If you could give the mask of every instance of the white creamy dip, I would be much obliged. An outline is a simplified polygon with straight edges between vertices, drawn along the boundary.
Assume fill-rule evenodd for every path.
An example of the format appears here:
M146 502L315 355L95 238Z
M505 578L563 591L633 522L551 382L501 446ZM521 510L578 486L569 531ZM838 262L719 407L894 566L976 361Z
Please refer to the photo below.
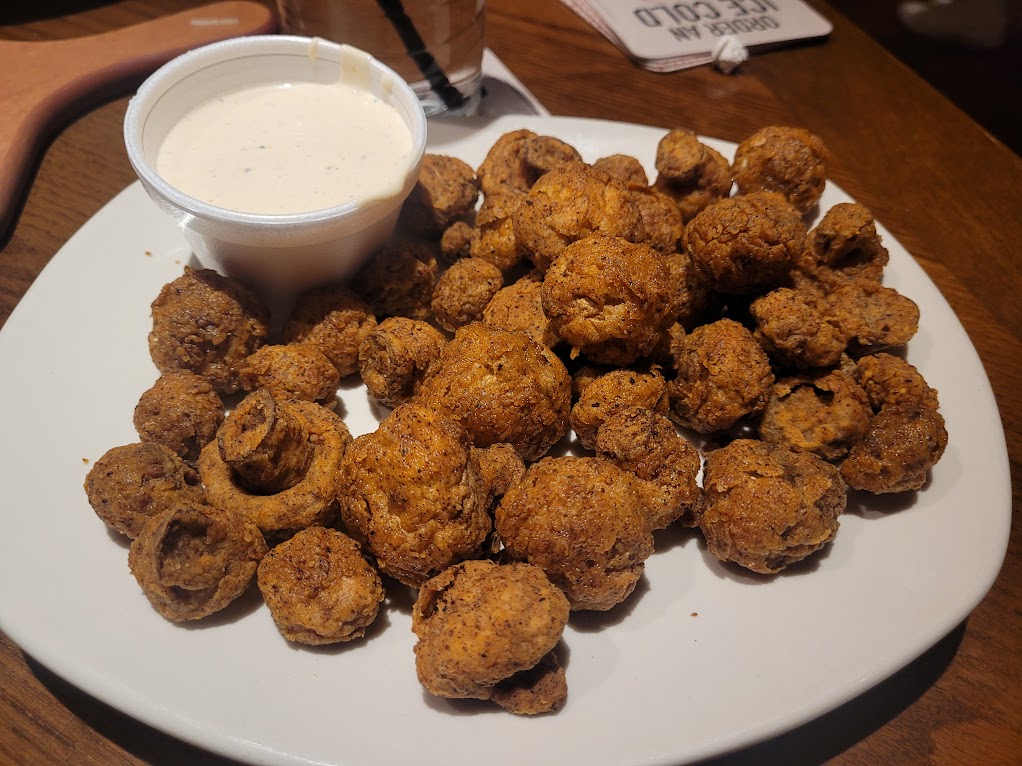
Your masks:
M304 82L259 86L235 92L199 105L171 129L159 151L156 170L171 185L193 197L218 206L242 212L262 214L290 214L317 210L353 201L367 201L398 194L406 177L412 145L411 134L397 111L365 90L342 82L331 84Z

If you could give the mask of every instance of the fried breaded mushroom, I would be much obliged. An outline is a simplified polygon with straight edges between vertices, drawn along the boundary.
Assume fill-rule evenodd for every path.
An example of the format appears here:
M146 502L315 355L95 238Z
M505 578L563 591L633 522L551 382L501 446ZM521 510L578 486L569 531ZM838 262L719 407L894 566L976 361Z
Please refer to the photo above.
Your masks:
M366 628L374 622L385 595L380 576L363 556L359 544L339 531L315 525L301 531L273 548L260 562L257 571L257 584L280 632L288 640L307 645L320 645L351 641L364 636Z
M631 243L619 237L593 236L576 241L564 249L547 271L542 288L543 307L555 333L573 347L573 355L583 354L592 362L626 366L652 351L664 330L677 319L670 289L670 273L662 256L647 245Z
M199 503L181 501L149 519L129 548L128 563L132 573L155 610L167 619L177 622L200 619L223 609L247 589L268 546L257 527L238 514Z
M540 272L545 272L554 259L571 243L597 233L618 237L635 242L642 232L642 220L639 210L627 188L607 175L582 165L570 165L553 170L540 178L513 214L514 232L518 242L525 248L528 257Z
M535 181L544 174L560 167L579 164L583 163L581 156L573 146L559 139L549 136L535 136L525 142L523 152L523 158Z
M802 215L808 214L817 204L824 190L827 176L828 152L822 140L805 129L779 126L769 126L759 130L738 145L733 164L734 178L742 194L760 191L780 193Z
M506 133L500 136L489 149L483 161L476 171L482 192L486 196L514 191L526 193L536 180L525 161L524 154L524 146L531 139L537 137L534 132L524 129Z
M732 562L760 574L773 574L819 550L834 538L847 502L845 486L836 468L815 455L755 440L741 439L707 454L704 467L702 498L696 509L696 521L705 538L708 550L720 561Z
M435 407L457 421L467 430L474 445L484 447L499 443L512 444L525 461L537 460L566 433L571 400L570 377L560 359L549 349L522 333L494 329L477 322L459 329L442 353L438 372L424 383L416 398Z
M451 332L469 323L480 319L485 308L492 298L503 286L503 275L499 268L486 260L475 258L466 258L456 262L442 274L434 287L431 306L437 322L445 329Z
M212 270L186 267L182 275L164 286L152 304L153 325L148 340L151 356L158 369L163 373L182 369L191 371L207 379L218 393L229 394L238 390L240 368L246 358L267 342L270 330L269 310L255 292L236 280L225 277Z
M758 424L759 438L767 442L786 446L797 451L811 452L828 461L834 461L844 457L852 445L861 439L867 431L872 412L865 392L849 375L839 370L815 372L781 379L774 385L772 394Z
M609 610L626 599L632 592L644 572L644 562L653 551L652 529L643 491L634 477L609 461L598 458L565 456L545 458L529 466L523 479L508 490L494 512L496 529L508 557L540 566L554 584L565 592L573 610Z
M805 245L806 227L796 210L777 194L764 191L720 200L703 210L688 223L685 232L688 252L700 276L718 292L730 295L751 295L784 285L789 281L789 275Z
M254 523L266 534L286 536L306 527L330 522L337 511L334 493L335 477L351 436L343 422L334 412L312 402L276 399L264 388L246 396L231 413L218 431L217 438L203 449L197 464L209 504L240 514Z
M807 243L798 261L799 269L810 278L830 289L843 281L864 279L879 283L890 255L882 243L872 215L868 209L857 203L838 203L829 209L823 217L809 233Z
M887 405L905 405L923 407L935 410L939 408L937 391L930 387L914 365L899 357L882 352L874 355L864 356L858 360L855 367L854 376L864 391L873 410L878 412Z
M669 383L671 418L679 424L702 433L710 433L730 428L743 417L757 413L766 406L775 379L768 358L747 329L733 320L723 319L698 327L679 342L676 358L676 378Z
M202 447L213 439L224 418L225 410L222 400L206 379L188 370L176 370L160 376L151 388L142 394L133 412L133 423L143 442L156 442L168 447L188 462L195 462Z
M472 224L460 219L451 224L443 233L440 240L440 251L445 262L449 263L461 258L469 257L475 233Z
M757 298L749 307L756 324L755 337L768 352L782 363L802 369L835 366L848 346L848 332L824 295L811 287L801 286L797 288L780 288Z
M691 256L686 252L668 254L664 259L665 265L667 265L670 279L670 290L675 306L672 313L676 313L683 328L689 330L703 323L714 302L712 291L699 275L692 262Z
M357 437L347 450L337 480L337 495L344 524L351 535L374 554L381 571L410 586L418 586L455 563L479 555L492 527L488 509L488 490L472 457L469 435L457 422L426 406L413 402L397 407L375 432Z
M629 191L639 211L641 222L640 231L637 237L637 241L645 243L664 255L669 255L678 251L679 244L683 237L685 225L678 207L672 199L657 189L650 187L630 187Z
M309 343L291 343L279 345L267 345L248 357L241 370L241 384L244 391L251 392L265 387L277 398L291 398L322 403L328 402L334 398L340 381L340 374L332 362L316 346Z
M418 179L410 194L403 204L399 219L399 225L413 235L425 237L439 237L454 222L465 217L474 209L479 193L479 185L472 167L456 157L426 153L423 157Z
M552 651L560 640L570 612L567 599L539 568L522 562L499 565L489 561L467 561L450 568L423 584L412 610L412 627L418 641L414 647L418 679L429 693L446 698L492 700L512 713L533 715L555 711L563 705L567 694L566 678Z
M649 182L645 169L640 161L633 156L622 154L616 154L598 159L592 163L593 169L606 173L616 180L627 185L647 186Z
M943 418L937 410L906 401L885 406L870 421L868 431L862 439L853 445L840 467L841 475L849 487L877 494L895 493L920 489L925 484L931 468L940 460L947 445L948 437Z
M299 296L284 328L284 339L290 343L301 343L313 346L329 359L341 377L349 376L358 370L358 352L361 341L377 325L376 318L368 304L348 288L340 286L329 286L311 289Z
M719 152L700 142L693 132L682 129L675 129L667 133L658 144L655 164L658 174L653 187L674 201L685 223L689 221L704 208L728 196L733 183L730 164Z
M488 507L493 501L503 496L511 486L521 480L524 475L527 466L511 444L494 444L484 448L472 447L473 458L476 462L482 481L487 490L489 500Z
M469 246L469 255L490 262L502 271L506 271L517 265L525 256L525 250L514 233L513 216L525 197L523 192L504 192L487 194L476 216L474 233Z
M410 400L419 389L424 381L438 370L440 354L447 341L443 334L427 322L401 317L391 317L382 321L362 342L359 352L359 362L361 375L370 396L386 406L395 407Z
M701 465L701 458L695 448L679 434L669 419L658 412L642 407L626 406L615 409L599 427L595 440L596 456L608 460L637 478L648 500L646 510L652 529L662 529L679 520L687 526L694 526L692 512L701 491L696 481Z
M198 473L178 455L165 445L155 442L144 442L115 447L109 450L92 466L85 479L84 487L90 504L98 516L111 528L132 539L137 537L147 520L182 498L202 497Z
M841 285L827 296L830 310L850 340L850 353L857 355L906 344L917 333L920 315L919 309L915 302L893 289L868 280L858 280Z
M621 407L638 406L666 416L669 409L667 383L657 366L646 369L620 369L612 370L590 380L571 409L569 421L578 441L587 449L595 449L597 431L607 418Z
M482 321L487 325L495 329L522 332L534 340L550 348L554 348L560 340L552 328L549 319L543 310L542 299L542 278L527 275L498 291L483 310Z
M432 294L439 270L436 245L428 242L411 240L399 240L386 245L377 253L351 278L350 287L369 304L377 317L400 316L422 319L429 315Z

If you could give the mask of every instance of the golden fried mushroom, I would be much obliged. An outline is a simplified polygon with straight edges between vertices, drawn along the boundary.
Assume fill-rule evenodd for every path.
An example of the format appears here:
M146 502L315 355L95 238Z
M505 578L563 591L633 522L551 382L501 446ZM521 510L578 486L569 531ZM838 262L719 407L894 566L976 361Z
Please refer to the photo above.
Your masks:
M434 287L431 306L437 322L445 329L451 332L469 323L480 319L485 308L492 298L503 286L503 275L499 268L485 260L477 258L466 258L455 262L439 279Z
M631 197L639 211L641 222L640 231L637 237L637 241L645 243L664 255L669 255L677 252L684 233L685 225L677 205L669 196L652 187L628 187Z
M626 406L615 409L598 429L595 440L595 447L598 457L608 460L637 478L648 500L646 511L652 529L662 529L681 519L686 526L694 525L692 511L700 495L700 489L696 481L701 465L700 455L693 446L678 434L676 428L664 415L647 408Z
M685 223L689 221L704 208L728 196L733 183L730 164L719 152L698 141L698 137L689 130L675 129L667 133L658 144L655 164L658 174L653 187L674 201Z
M351 641L361 637L376 618L385 593L378 573L363 557L359 544L341 532L316 525L301 531L273 548L260 562L257 572L257 584L280 632L288 640L307 645L320 645Z
M266 342L270 331L270 312L254 291L237 281L223 276L211 270L186 267L182 275L164 286L152 304L153 327L148 339L151 356L158 369L163 373L184 369L205 377L217 392L227 394L239 389L239 371L244 360Z
M651 352L664 332L677 318L670 290L670 273L662 256L647 245L631 243L619 237L592 236L577 241L566 247L549 268L542 286L543 307L555 333L573 347L573 354L583 353L591 362L620 365L626 365Z
M516 714L552 713L564 703L568 689L552 651L560 640L570 612L567 600L539 568L522 562L499 565L489 561L468 561L452 567L423 584L412 610L412 627L417 639L415 650L417 676L426 690L437 696L458 699L490 699Z
M882 349L906 344L917 333L920 315L917 304L909 298L900 294L895 290L867 280L859 280L845 283L828 295L830 310L850 340L852 354L870 353Z
M221 398L206 379L188 370L175 370L160 376L151 388L142 394L133 412L133 423L142 441L162 443L188 462L195 462L203 446L212 440L224 418L225 410Z
M291 398L323 403L334 399L340 380L340 374L332 362L315 346L310 343L291 343L282 345L266 345L247 358L241 370L241 384L244 391L251 392L266 387L276 398Z
M268 546L257 527L238 514L196 502L179 502L148 520L129 548L129 568L155 610L168 620L181 621L200 619L223 609L247 589Z
M863 279L880 282L890 255L881 241L872 215L868 209L857 203L839 203L830 208L816 226L809 232L807 244L798 260L799 269L812 279L829 288L834 287L842 281Z
M828 461L838 460L846 455L851 446L865 435L872 415L866 393L849 375L839 370L815 372L779 380L773 387L773 392L758 425L759 436L763 441L786 446L797 451L811 452Z
M484 447L499 443L512 444L524 460L534 460L545 454L567 431L571 395L570 378L562 362L551 350L521 333L494 329L478 322L462 327L442 351L439 371L422 385L417 399L438 409L461 424L468 432L474 446Z
M473 227L468 221L459 220L451 224L443 233L440 240L440 251L446 263L470 256L473 239L475 235Z
M597 429L620 407L637 406L664 415L669 411L667 382L656 366L645 370L615 369L590 380L571 409L570 424L579 442L587 449L595 449Z
M527 192L535 181L531 169L527 166L524 156L524 147L528 140L537 136L534 132L524 129L506 133L499 137L491 147L477 171L477 175L483 194L487 196L512 191Z
M310 290L299 296L284 328L284 337L287 342L308 344L316 348L331 361L342 378L358 371L358 352L361 341L376 325L376 319L367 303L346 287L328 286Z
M535 136L526 141L523 148L523 158L527 167L532 171L532 175L535 181L544 174L559 167L583 163L581 156L575 148L562 140L549 136Z
M469 244L469 255L490 262L503 272L517 265L525 255L525 251L515 235L513 220L513 216L525 197L524 193L504 191L504 192L487 194L476 216L474 235Z
M542 278L534 273L533 277L528 275L501 289L496 293L484 309L482 315L482 322L495 329L521 332L549 348L554 348L560 340L552 328L549 319L543 309L542 300Z
M607 174L617 181L626 185L645 186L649 184L645 169L640 161L633 156L622 154L617 154L597 159L592 165L593 169Z
M353 277L350 284L351 288L371 306L377 317L400 316L422 319L429 315L432 294L439 270L436 244L411 240L400 240L386 245L368 261Z
M663 261L668 268L670 283L670 291L674 305L672 312L677 314L678 320L685 329L691 329L703 323L713 301L713 297L709 288L697 272L687 251L667 255Z
M642 222L639 210L627 188L604 174L582 165L568 165L542 175L513 214L514 232L518 242L525 248L528 257L540 272L545 272L554 259L572 242L598 233L636 241L642 232Z
M789 281L789 275L805 245L807 230L797 211L778 195L766 192L757 192L722 200L706 208L689 222L685 231L688 252L700 276L718 292L731 295L749 295L780 286Z
M815 455L755 440L741 439L709 453L705 459L702 498L696 509L696 521L705 538L708 550L720 561L733 562L762 575L775 573L819 550L834 538L846 505L846 488L836 468Z
M395 407L410 400L419 389L424 381L438 370L440 354L447 341L443 334L427 322L401 317L391 317L384 320L363 340L359 352L359 362L361 375L370 396L386 406Z
M763 191L779 193L802 215L808 214L818 203L826 184L828 151L820 138L804 129L778 126L769 126L759 130L740 143L736 149L733 167L735 180L742 194Z
M264 388L245 397L226 419L215 440L203 449L197 464L210 504L240 514L257 525L264 533L286 535L303 528L330 521L336 510L334 491L336 473L351 437L345 425L334 412L312 402L276 399Z
M921 407L937 410L939 406L937 391L929 386L923 377L913 365L897 356L882 352L860 358L855 367L854 376L866 394L873 410L877 412L887 405L905 405Z
M862 439L853 445L840 467L841 475L849 487L877 494L895 493L921 489L926 482L930 470L942 456L947 444L948 437L943 418L937 410L907 402L902 402L883 407L870 421L868 431Z
M131 538L137 537L146 521L180 499L195 497L200 501L202 496L198 474L193 468L167 446L154 442L144 442L115 447L109 450L93 465L83 484L90 504L98 516L111 528Z
M460 425L429 407L413 402L397 407L375 432L357 437L348 448L336 484L342 519L350 534L374 553L381 571L406 584L416 587L455 563L479 555L492 527L488 511L488 491L472 457L468 434Z
M758 412L766 406L774 380L769 360L750 332L740 324L730 319L724 319L698 327L680 341L676 358L676 377L669 385L672 419L681 425L706 434L727 429L744 417Z
M398 224L413 235L425 237L438 237L454 222L465 217L474 209L479 193L479 185L472 167L458 158L427 153L423 157L418 180L402 207Z
M488 507L494 500L503 496L511 486L521 480L524 475L526 467L524 462L512 445L506 444L495 444L485 448L472 447L473 458L476 462L483 484L487 489L487 494L490 500Z
M652 530L643 492L637 479L605 459L566 456L545 458L529 466L523 479L508 490L496 509L495 520L497 532L509 558L536 564L567 596L573 610L608 610L623 601L631 594L643 573L645 560L653 551Z
M848 344L848 332L824 295L814 289L804 286L797 289L780 288L757 298L749 307L756 324L755 337L768 352L782 363L803 369L834 366L838 363Z

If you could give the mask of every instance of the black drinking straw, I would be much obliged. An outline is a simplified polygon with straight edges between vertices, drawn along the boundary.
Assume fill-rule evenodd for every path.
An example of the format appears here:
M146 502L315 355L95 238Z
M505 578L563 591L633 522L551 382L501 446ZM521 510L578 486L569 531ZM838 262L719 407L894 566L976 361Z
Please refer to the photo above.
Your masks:
M399 35L409 56L414 62L422 75L429 83L432 90L436 92L448 110L457 109L465 103L465 96L453 86L433 56L426 48L424 41L403 7L401 0L377 0L378 4Z

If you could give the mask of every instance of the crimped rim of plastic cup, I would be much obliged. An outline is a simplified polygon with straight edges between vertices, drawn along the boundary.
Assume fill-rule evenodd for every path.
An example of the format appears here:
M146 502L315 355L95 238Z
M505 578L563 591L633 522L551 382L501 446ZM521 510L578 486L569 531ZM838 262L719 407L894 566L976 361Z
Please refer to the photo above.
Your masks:
M318 38L289 35L253 35L216 42L189 51L167 62L146 79L129 102L124 121L123 136L129 160L139 178L174 205L195 218L210 219L246 225L271 225L284 228L342 218L358 211L363 212L386 203L387 199L362 201L354 200L339 205L299 213L277 214L248 213L210 204L185 193L166 181L146 158L142 145L142 108L151 109L165 92L183 77L194 73L197 65L207 60L213 63L260 54L293 53L300 46L307 50L315 46L317 55L351 50L368 57L369 67L391 77L394 89L411 105L412 129L412 149L407 171L411 171L420 162L425 149L427 135L426 118L417 96L407 82L391 68L361 49ZM222 51L237 52L234 56L222 57Z

